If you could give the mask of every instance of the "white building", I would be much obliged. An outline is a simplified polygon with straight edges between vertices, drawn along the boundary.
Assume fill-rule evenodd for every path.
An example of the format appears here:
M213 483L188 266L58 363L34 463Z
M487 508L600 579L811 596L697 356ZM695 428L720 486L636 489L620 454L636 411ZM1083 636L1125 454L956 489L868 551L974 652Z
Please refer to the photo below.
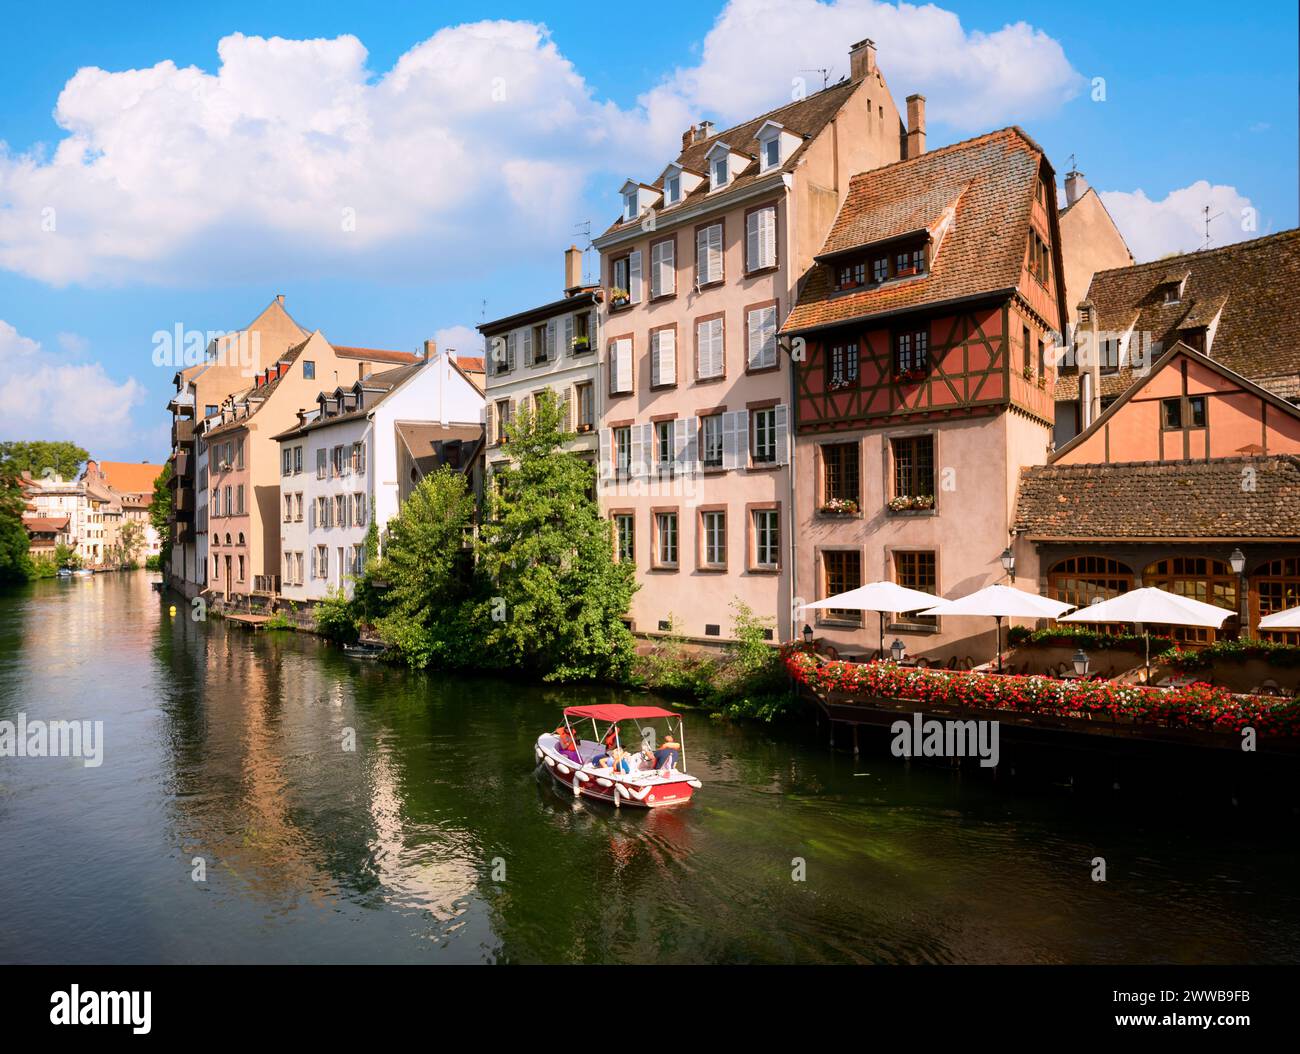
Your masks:
M321 600L332 590L350 591L350 579L362 570L366 535L373 519L381 533L415 483L441 462L468 471L482 446L484 403L483 394L449 353L436 353L429 341L423 361L374 374L318 396L316 408L300 410L298 426L276 436L280 451L280 596L294 602Z
M486 430L488 469L505 461L500 445L511 419L543 390L551 389L565 415L565 428L577 435L566 447L595 466L598 452L597 427L603 408L603 386L599 380L601 339L599 334L598 285L583 285L581 250L571 246L565 253L566 287L561 300L479 325L487 343L485 359L487 399Z

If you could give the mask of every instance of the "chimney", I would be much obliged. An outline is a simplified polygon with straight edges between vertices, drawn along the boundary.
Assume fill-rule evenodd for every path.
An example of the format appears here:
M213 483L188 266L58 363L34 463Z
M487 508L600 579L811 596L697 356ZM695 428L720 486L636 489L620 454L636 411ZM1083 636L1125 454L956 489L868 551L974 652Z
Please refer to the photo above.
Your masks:
M695 141L698 142L708 139L714 134L714 126L713 122L706 120L702 120L695 129Z
M875 57L877 52L874 41L865 38L851 46L849 54L850 66L850 77L851 81L857 81L874 72L876 67Z
M1075 169L1066 174L1065 187L1067 206L1071 206L1088 191L1089 186L1083 174Z
M573 292L582 286L583 252L575 245L571 245L565 252L565 292Z
M283 306L285 299L285 294L277 294L276 299L277 303Z
M912 159L925 153L926 147L925 106L926 98L918 93L906 97L907 115L907 158Z
M427 361L433 358L436 354L436 342L427 338L424 342L424 359Z
M695 140L696 130L695 124L685 130L682 135L682 144L681 148L683 152L690 147Z
M305 425L306 415L306 410L303 408L298 408L296 412L298 426L301 427Z

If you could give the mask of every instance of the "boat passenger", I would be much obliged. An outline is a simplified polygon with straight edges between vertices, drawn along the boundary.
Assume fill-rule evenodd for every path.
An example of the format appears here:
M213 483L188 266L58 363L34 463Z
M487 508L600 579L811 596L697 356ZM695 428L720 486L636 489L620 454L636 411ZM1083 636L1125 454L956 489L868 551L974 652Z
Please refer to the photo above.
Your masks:
M567 724L563 724L557 728L555 733L558 737L557 748L559 753L576 763L581 764L581 760L573 734Z
M670 731L665 736L660 747L655 753L655 766L660 769L662 775L666 775L668 771L675 768L678 762L681 748Z

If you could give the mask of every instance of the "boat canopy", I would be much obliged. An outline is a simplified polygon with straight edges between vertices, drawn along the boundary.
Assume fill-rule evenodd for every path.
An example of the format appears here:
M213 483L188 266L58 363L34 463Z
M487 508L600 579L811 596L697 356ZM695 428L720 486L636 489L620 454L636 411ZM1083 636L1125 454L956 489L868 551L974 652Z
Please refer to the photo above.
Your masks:
M623 704L603 704L599 705L568 707L563 711L566 716L585 718L614 722L629 720L678 717L676 713L655 706L631 706Z

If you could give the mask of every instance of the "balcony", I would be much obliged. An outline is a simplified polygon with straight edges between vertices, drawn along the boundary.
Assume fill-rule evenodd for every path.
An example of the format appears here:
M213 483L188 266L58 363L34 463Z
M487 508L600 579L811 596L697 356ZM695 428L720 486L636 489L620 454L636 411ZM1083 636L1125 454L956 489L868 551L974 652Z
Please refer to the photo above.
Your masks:
M193 444L194 439L194 429L195 425L193 419L174 418L171 433L172 444L174 448L183 445Z
M178 520L175 526L175 544L184 545L194 544L196 537L192 524Z
M176 454L173 460L173 474L171 478L171 483L174 488L178 486L192 487L193 483L192 477L193 473L193 457L188 451L180 450Z

